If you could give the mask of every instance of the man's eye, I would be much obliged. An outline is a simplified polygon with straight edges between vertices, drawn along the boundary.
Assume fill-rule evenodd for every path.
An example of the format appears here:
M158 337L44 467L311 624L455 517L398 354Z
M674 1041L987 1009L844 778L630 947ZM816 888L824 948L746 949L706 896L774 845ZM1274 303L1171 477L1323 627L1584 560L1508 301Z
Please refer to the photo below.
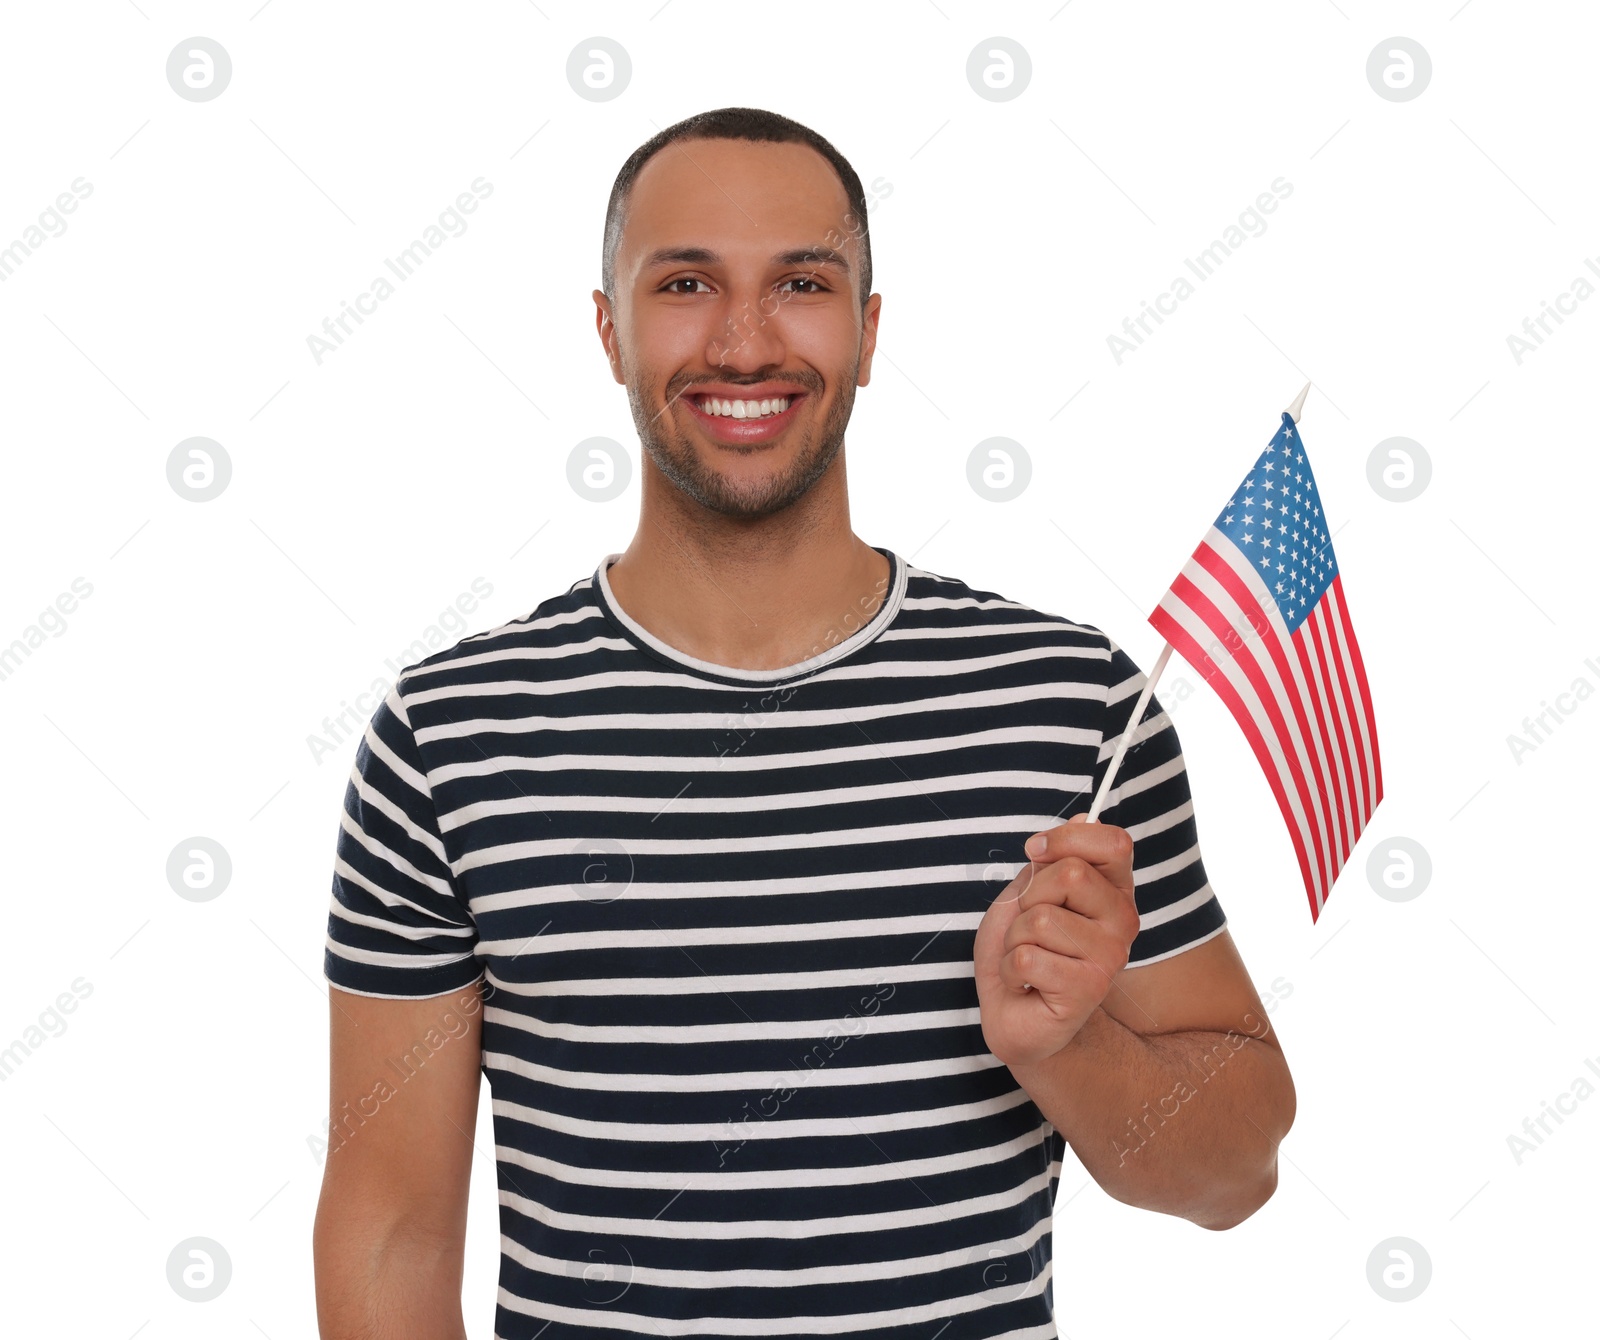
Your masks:
M785 287L791 284L808 284L814 286L810 289L801 291L807 293L827 292L827 288L814 278L802 276L786 281Z
M661 291L679 294L687 292L674 286L681 284L703 284L703 281L691 276L684 276L668 281Z

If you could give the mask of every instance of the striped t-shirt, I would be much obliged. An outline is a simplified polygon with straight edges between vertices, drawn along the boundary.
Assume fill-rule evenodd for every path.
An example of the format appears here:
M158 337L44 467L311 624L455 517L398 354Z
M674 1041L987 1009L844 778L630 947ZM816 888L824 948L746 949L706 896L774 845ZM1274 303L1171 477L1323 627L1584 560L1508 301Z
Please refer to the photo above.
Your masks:
M885 548L892 571L885 597L799 662L775 671L709 664L666 645L618 607L601 566L528 614L407 666L359 743L338 839L324 974L338 988L379 997L429 997L483 983L482 1067L491 1085L501 1239L496 1339L831 1336L883 1340L1054 1340L1051 1229L1065 1142L983 1040L973 968L974 933L987 906L1025 865L1024 838L1087 808L1145 677L1105 633L908 564ZM1131 830L1140 928L1129 963L1153 963L1214 937L1225 922L1202 865L1183 758L1171 723L1153 697L1101 819Z

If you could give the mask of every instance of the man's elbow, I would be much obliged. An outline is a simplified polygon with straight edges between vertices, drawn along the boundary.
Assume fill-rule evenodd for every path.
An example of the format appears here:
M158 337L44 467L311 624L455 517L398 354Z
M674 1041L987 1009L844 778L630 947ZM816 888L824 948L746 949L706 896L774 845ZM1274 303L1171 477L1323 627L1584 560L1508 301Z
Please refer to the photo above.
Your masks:
M1264 1176L1253 1185L1245 1189L1222 1207L1209 1207L1205 1214L1193 1217L1191 1221L1205 1229L1219 1232L1233 1228L1250 1217L1268 1201L1275 1191L1278 1183L1277 1160L1274 1156Z
M1278 1185L1278 1147L1293 1125L1296 1113L1296 1094L1285 1064L1280 1071L1280 1081L1275 1087L1272 1101L1264 1106L1257 1119L1250 1116L1250 1123L1260 1135L1264 1144L1265 1163L1258 1175L1236 1187L1223 1205L1208 1206L1205 1214L1192 1216L1192 1222L1211 1231L1222 1231L1235 1227L1251 1216L1270 1200Z

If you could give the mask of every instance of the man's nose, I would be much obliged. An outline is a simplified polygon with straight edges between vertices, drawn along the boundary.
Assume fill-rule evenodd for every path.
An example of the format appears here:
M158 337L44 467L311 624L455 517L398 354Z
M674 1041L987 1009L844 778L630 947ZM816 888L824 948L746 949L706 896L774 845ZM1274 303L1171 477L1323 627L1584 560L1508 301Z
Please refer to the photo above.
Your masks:
M751 286L730 290L722 324L709 341L708 358L714 365L735 371L751 373L768 366L781 366L787 354L781 328L781 300L769 290Z

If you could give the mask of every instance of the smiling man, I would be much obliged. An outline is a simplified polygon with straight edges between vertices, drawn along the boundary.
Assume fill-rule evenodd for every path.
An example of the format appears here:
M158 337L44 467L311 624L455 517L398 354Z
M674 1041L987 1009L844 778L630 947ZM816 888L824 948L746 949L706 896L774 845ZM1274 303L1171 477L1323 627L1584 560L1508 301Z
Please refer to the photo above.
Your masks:
M872 1336L874 1340L1054 1338L1053 1204L1067 1145L1110 1196L1214 1230L1234 1226L1269 1199L1295 1102L1291 1077L1203 868L1184 761L1172 723L1152 698L1098 824L1082 822L1145 677L1103 631L921 568L850 529L844 437L857 388L868 385L879 323L862 184L827 140L775 113L734 107L689 118L642 145L621 169L608 206L596 324L613 377L625 387L644 453L640 523L628 547L524 616L408 665L360 742L338 836L325 965L332 1005L332 1113L314 1256L323 1337L462 1337L463 1242L480 1068L492 1089L501 1250L495 1336Z

